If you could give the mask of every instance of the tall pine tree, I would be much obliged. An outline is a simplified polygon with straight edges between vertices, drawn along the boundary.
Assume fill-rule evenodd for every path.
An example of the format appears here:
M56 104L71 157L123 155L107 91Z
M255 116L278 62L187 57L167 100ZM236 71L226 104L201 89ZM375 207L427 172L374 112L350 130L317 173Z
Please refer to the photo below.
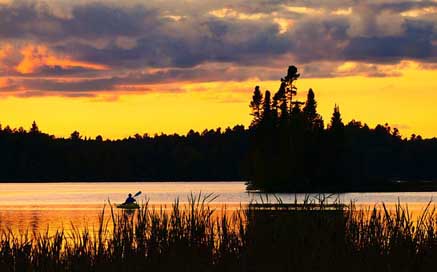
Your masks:
M252 97L252 101L250 102L251 114L254 118L251 124L251 126L257 126L259 123L261 119L262 109L263 98L259 86L256 86Z
M271 95L270 91L267 90L265 93L263 104L262 114L262 118L261 122L262 122L269 127L272 127L272 123L273 119L272 118L271 99Z
M310 130L315 131L319 131L323 129L324 127L323 119L320 114L317 113L317 103L315 99L315 95L314 91L310 88L307 95L307 99L305 103L303 110L305 121L307 124L307 126Z
M40 133L40 131L35 121L33 121L32 125L29 132L32 134L36 134Z
M340 109L338 105L335 105L333 114L331 118L331 121L328 127L330 130L335 131L341 130L344 128L344 124L341 117Z

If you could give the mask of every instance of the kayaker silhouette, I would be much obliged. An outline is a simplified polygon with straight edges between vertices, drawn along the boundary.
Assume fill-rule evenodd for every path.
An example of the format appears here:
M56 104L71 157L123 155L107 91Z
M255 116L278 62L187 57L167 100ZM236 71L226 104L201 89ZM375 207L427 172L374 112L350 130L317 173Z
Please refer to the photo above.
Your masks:
M133 197L131 193L129 193L127 198L124 203L115 205L117 208L124 209L129 211L130 210L132 211L140 208L140 206L137 202L135 198L139 196L141 193L141 191L138 191Z
M124 204L131 204L136 202L135 198L133 198L131 192L130 194L129 192L128 197L125 201Z

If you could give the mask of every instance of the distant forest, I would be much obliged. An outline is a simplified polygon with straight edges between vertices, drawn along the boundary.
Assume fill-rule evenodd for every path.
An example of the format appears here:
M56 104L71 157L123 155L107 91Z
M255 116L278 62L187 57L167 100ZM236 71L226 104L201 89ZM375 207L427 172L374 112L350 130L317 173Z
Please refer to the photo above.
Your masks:
M248 176L244 174L244 163L248 161L249 139L249 131L242 126L237 126L223 130L206 130L201 133L191 131L186 135L156 135L152 137L147 135L137 135L121 140L103 140L100 135L94 139L84 138L75 130L68 139L59 138L40 132L35 121L30 130L4 128L0 129L0 181L165 181L178 180L182 181L219 180L243 180Z
M427 139L414 135L408 138L402 138L398 130L386 124L370 128L361 122L353 120L346 124L342 120L339 106L335 105L332 117L326 125L318 111L314 91L310 89L305 102L296 100L297 90L294 83L300 76L295 66L290 66L286 76L281 79L279 90L274 94L256 87L250 104L253 120L249 128L239 125L233 128L206 130L201 133L190 130L187 135L136 135L120 140L104 140L100 135L93 139L83 137L75 130L69 138L58 138L41 132L35 121L28 131L22 128L14 129L0 126L0 181L162 181L241 180L248 181L248 188L264 191L281 192L412 190L434 190L434 182L437 177L437 138Z

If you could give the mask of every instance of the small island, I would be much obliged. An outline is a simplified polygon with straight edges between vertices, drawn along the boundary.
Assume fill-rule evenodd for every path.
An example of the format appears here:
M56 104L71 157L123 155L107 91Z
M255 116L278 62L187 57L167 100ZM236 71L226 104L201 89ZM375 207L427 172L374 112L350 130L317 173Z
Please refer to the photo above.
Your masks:
M409 139L401 137L399 130L386 124L371 128L359 121L353 120L345 124L342 119L339 106L335 104L331 119L325 127L323 118L317 112L317 104L314 91L309 88L305 102L296 100L297 90L294 84L300 75L295 66L290 66L286 76L281 79L279 90L272 96L268 89L263 95L258 85L255 88L250 106L252 111L253 119L250 129L251 133L250 166L249 188L272 192L339 192L362 191L410 191L437 190L437 172L436 166L437 139L424 139L413 134Z

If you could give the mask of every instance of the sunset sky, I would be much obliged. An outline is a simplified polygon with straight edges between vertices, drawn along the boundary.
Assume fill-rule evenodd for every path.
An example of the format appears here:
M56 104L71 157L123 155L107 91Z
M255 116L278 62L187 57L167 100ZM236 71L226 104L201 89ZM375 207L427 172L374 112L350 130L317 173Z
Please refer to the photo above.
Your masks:
M309 87L314 89L321 114L327 123L335 103L340 106L344 121L358 119L373 126L377 123L387 123L398 128L405 138L414 132L430 138L437 134L437 1L390 0L372 1L342 0L337 1L315 0L222 0L66 1L10 1L0 0L0 124L28 128L35 119L42 130L57 136L68 136L74 130L79 130L83 135L93 137L100 134L105 138L121 138L138 133L187 133L190 128L197 130L250 123L249 103L255 85L275 92L289 65L297 65L302 76L297 83L299 95L303 100Z

